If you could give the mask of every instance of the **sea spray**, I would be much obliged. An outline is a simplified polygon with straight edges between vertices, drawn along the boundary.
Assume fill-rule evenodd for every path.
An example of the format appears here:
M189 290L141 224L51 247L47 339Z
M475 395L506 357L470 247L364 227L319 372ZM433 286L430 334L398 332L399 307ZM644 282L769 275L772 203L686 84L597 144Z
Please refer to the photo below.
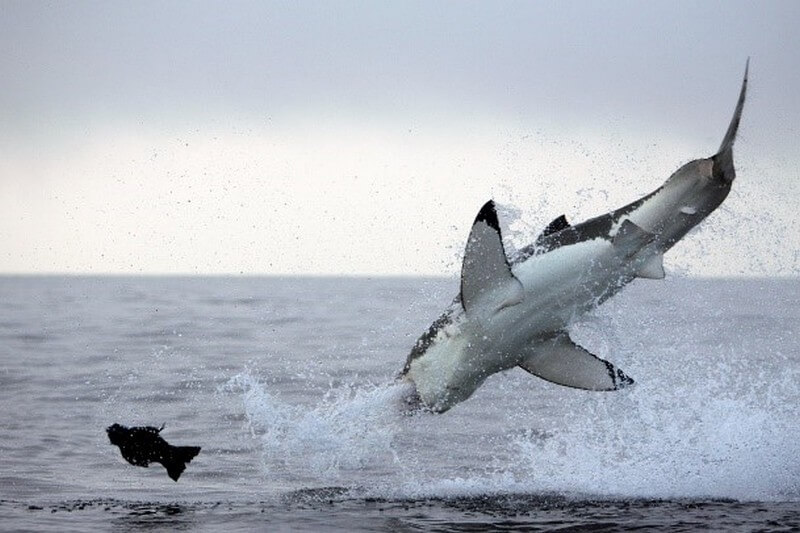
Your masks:
M595 347L600 355L624 367L638 383L629 390L611 394L586 393L548 384L516 369L491 377L475 396L444 415L402 416L396 406L403 394L402 385L373 386L385 376L375 375L353 385L327 384L318 377L314 383L287 385L286 376L269 367L243 372L230 382L261 456L264 480L283 486L320 487L335 485L371 498L452 498L498 494L565 495L578 498L668 499L725 498L752 501L800 501L800 471L795 458L800 456L797 406L800 401L794 331L796 286L784 283L779 298L787 300L776 310L776 291L760 281L725 282L688 280L674 277L658 283L640 282L570 329L577 342ZM394 353L377 353L387 367L396 368L403 358Z
M701 404L688 404L679 409L676 401L665 404L645 391L624 415L624 423L588 413L546 439L525 434L512 438L519 451L516 459L530 471L524 488L525 492L555 492L629 498L723 498L772 500L798 497L800 493L799 472L794 458L800 451L797 442L789 438L785 419L773 417L768 411L754 407L746 400L706 398Z
M599 354L616 353L638 382L630 391L607 398L559 392L559 411L569 414L548 430L547 436L525 433L509 436L518 450L517 476L528 480L525 491L550 491L624 498L719 498L771 500L798 499L800 495L800 468L795 459L800 453L797 375L796 364L782 353L764 353L761 340L767 336L774 345L784 326L768 321L754 323L752 319L740 322L747 327L732 328L713 313L721 308L727 317L735 316L732 303L698 297L682 300L681 310L661 305L653 308L672 315L672 320L662 320L658 313L648 318L631 317L626 294L572 329L579 341L602 348ZM680 320L681 336L674 333L676 318ZM647 344L635 341L646 335Z
M382 386L348 385L332 388L325 394L317 405L310 408L290 405L268 391L268 386L250 373L245 372L229 380L228 389L240 391L249 429L261 443L264 468L271 477L284 476L294 481L302 479L308 483L321 484L347 483L355 472L362 477L366 471L378 476L389 474L397 458L392 445L400 421L404 416L401 409L402 396L407 393L406 386L400 383Z

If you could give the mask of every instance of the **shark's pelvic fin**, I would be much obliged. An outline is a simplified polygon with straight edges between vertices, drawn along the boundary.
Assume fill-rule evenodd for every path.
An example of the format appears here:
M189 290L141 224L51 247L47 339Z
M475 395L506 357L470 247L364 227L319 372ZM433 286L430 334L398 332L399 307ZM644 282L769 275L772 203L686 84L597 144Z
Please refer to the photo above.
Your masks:
M641 278L659 280L665 278L665 273L663 265L663 254L657 254L642 265L639 268L636 272L636 277Z
M561 332L550 340L531 346L529 354L519 366L531 374L556 384L580 389L596 391L614 391L629 385L635 382L609 362L599 358L573 342L566 332Z
M524 299L524 290L520 281L513 275L503 247L501 232L494 202L490 200L482 207L475 220L468 238L461 273L461 302L467 314L473 314L479 306L489 314L519 303Z
M655 235L646 231L628 219L625 219L613 239L613 245L620 255L626 258L631 257L655 239Z

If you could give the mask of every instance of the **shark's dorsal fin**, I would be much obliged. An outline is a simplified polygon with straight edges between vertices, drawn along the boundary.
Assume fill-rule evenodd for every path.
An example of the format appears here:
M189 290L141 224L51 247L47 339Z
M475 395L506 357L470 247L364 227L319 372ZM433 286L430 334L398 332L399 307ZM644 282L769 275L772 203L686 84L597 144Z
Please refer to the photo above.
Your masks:
M543 230L540 236L545 237L562 230L570 226L569 222L567 221L566 216L562 214L558 217L549 223L547 227Z
M599 358L572 341L567 333L562 331L557 334L549 340L530 346L529 351L519 366L530 373L548 381L561 385L580 389L598 391L609 391L616 390L632 384L633 380L609 362Z
M634 223L629 219L625 219L613 239L613 244L618 253L624 257L629 258L655 239L655 235L646 231Z
M482 207L473 224L466 246L461 275L461 302L468 315L475 312L478 307L483 306L486 313L492 313L521 302L524 296L522 283L513 275L503 247L501 232L494 202L490 200Z
M565 216L566 215L562 215L558 217L549 223L536 239L536 243L541 242L545 238L566 228L571 227Z

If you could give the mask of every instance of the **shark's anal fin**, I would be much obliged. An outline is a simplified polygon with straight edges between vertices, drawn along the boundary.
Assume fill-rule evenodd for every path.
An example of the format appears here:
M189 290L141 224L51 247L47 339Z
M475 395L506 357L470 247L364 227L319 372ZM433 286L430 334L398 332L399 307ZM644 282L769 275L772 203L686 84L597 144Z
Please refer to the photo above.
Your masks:
M493 200L489 201L481 209L474 222L467 242L461 275L461 302L468 315L475 313L479 307L491 313L520 303L524 297L524 290L522 284L513 274L504 250L499 222Z
M558 217L549 223L536 239L535 243L539 243L547 237L564 229L571 227L565 216L566 215L562 215Z
M665 273L663 265L663 254L660 253L655 255L641 265L636 272L636 277L641 278L659 280L665 278Z
M620 226L620 227L613 239L613 245L620 255L626 258L630 258L655 239L655 235L643 229L634 223L629 219L625 219Z
M565 331L550 339L530 346L528 355L519 366L530 373L545 380L564 386L593 391L612 391L633 384L633 380L609 362L599 358L573 342Z

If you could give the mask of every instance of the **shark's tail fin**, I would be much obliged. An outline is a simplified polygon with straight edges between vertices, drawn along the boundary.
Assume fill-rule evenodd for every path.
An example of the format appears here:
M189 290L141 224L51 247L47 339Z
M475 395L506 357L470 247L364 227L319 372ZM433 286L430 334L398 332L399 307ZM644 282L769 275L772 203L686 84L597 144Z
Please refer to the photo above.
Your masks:
M748 80L749 68L749 57L746 62L745 72L743 78L737 103L726 134L719 148L718 152L722 152L727 149L732 147L734 143L740 122L745 99Z
M201 448L194 446L171 446L169 457L165 460L164 464L170 478L177 482L180 476L185 469L187 464L200 452Z
M714 162L713 169L713 174L715 178L731 183L735 178L735 173L733 161L733 148L741 118L743 108L745 100L748 80L749 66L749 58L748 58L740 91L736 106L727 131L718 151L712 158Z

